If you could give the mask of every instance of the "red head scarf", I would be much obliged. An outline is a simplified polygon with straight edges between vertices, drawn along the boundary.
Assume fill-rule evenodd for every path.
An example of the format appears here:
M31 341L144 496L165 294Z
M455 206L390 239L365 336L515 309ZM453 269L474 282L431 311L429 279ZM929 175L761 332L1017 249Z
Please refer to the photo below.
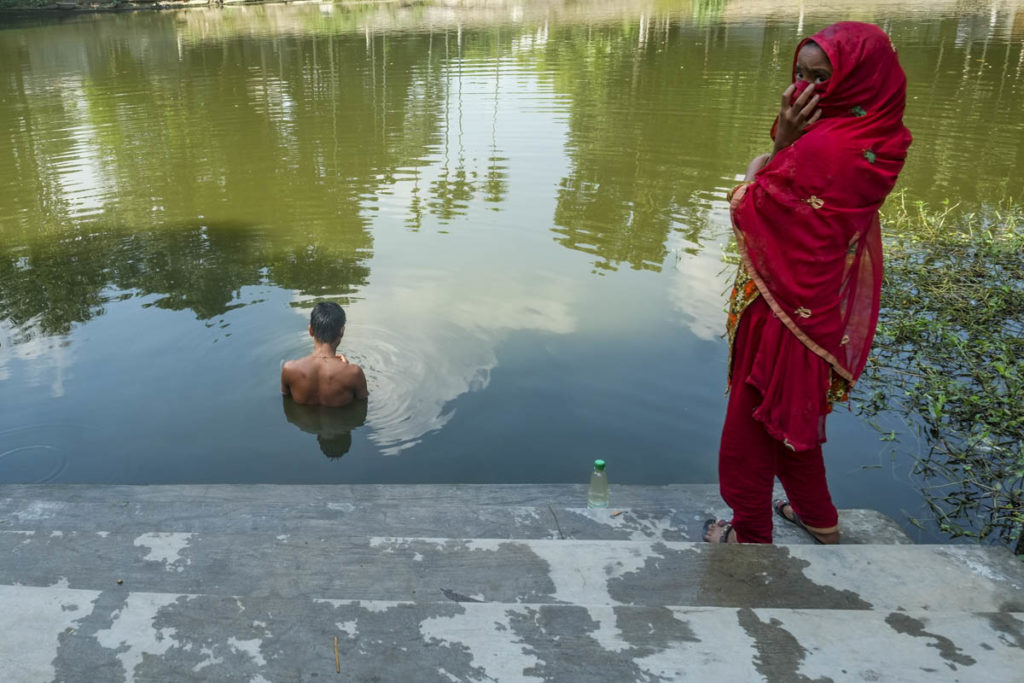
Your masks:
M732 219L743 259L762 295L785 325L810 349L830 363L836 373L853 383L863 370L877 324L882 271L881 238L877 211L895 184L912 138L902 121L905 103L906 79L888 35L874 25L856 22L839 22L800 42L797 52L810 40L822 48L833 66L826 92L819 102L823 115L793 144L779 151L751 184L737 191L732 200Z

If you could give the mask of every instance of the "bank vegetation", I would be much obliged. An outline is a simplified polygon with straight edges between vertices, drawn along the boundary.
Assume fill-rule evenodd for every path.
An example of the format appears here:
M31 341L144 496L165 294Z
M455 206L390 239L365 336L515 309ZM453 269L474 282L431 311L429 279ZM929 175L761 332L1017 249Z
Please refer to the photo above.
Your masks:
M889 199L882 213L886 240L886 266L880 321L871 359L857 393L857 409L869 418L887 410L901 413L910 432L924 447L915 457L914 473L938 529L951 537L971 537L1008 546L1024 555L1024 316L1024 208L1010 203L986 211L966 212L952 204L932 208L898 193Z

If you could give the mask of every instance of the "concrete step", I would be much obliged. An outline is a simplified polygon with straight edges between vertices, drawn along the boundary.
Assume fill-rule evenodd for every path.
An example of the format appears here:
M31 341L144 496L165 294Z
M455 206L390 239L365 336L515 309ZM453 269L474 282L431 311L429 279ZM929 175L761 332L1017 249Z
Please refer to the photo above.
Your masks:
M121 586L101 591L0 585L0 678L6 681L313 681L337 678L344 681L415 681L419 683L476 681L577 683L595 681L863 681L912 682L936 680L985 683L1020 680L1024 649L1024 614L1000 612L865 611L744 608L469 603L451 602L426 604L268 597L223 597L123 590Z
M1004 549L974 546L912 546L890 519L869 511L843 511L844 546L818 547L792 525L778 524L776 539L796 545L720 546L696 542L702 519L726 515L715 486L614 487L612 510L584 509L585 486L0 486L0 681L320 680L334 675L334 640L337 636L343 681L668 681L918 680L1011 681L1024 667L1024 565Z
M0 531L0 584L40 586L61 585L91 590L115 589L118 578L132 591L407 601L477 600L482 602L608 604L950 611L1024 611L1024 565L1002 548L971 546L730 546L651 540L514 540L387 537L357 538L305 532L278 535L158 532L145 533Z
M715 485L625 486L613 487L613 509L588 511L585 506L586 487L579 485L529 485L295 486L267 485L171 486L0 485L0 529L51 531L171 532L188 533L233 533L256 532L277 535L306 531L355 537L384 536L476 538L577 539L699 541L704 519L728 516ZM895 521L873 510L842 510L843 543L911 543ZM813 543L808 534L777 519L776 541L785 544Z

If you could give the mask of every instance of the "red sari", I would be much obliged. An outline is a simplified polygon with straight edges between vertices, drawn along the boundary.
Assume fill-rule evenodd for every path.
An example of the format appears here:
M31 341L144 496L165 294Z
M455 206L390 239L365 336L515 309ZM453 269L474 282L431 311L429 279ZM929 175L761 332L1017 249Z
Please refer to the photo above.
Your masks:
M838 380L851 387L864 368L877 323L882 273L881 239L878 211L901 171L912 136L902 122L907 82L889 37L877 26L856 22L840 22L801 42L796 52L811 40L825 51L834 70L830 79L817 89L822 116L795 143L783 149L750 182L736 189L731 201L732 221L745 271L756 287L755 299L733 323L735 331L731 365L732 387L720 454L720 477L723 496L734 511L733 523L740 541L771 542L771 487L778 475L794 509L808 525L827 529L838 522L828 491L821 456L829 389Z

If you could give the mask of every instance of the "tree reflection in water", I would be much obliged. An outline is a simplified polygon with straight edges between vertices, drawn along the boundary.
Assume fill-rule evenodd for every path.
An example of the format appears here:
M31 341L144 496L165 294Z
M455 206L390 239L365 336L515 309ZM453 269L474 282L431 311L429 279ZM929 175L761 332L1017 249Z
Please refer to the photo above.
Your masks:
M983 11L954 0L908 0L795 3L767 0L556 2L504 6L300 5L82 17L72 21L7 27L0 34L0 375L5 383L4 417L56 411L96 421L95 378L106 378L107 349L126 341L124 360L159 353L158 383L148 386L114 372L108 391L123 398L145 438L161 427L141 407L164 400L164 385L191 416L206 414L219 426L161 442L170 452L205 451L208 442L269 407L259 397L276 390L273 363L305 346L293 312L325 297L356 308L349 337L376 385L367 445L381 453L410 453L427 433L473 435L469 407L486 417L508 411L515 388L544 380L525 372L510 378L519 346L562 361L546 367L566 372L550 410L521 431L557 435L579 400L607 389L579 364L589 347L610 345L642 375L702 366L692 404L713 405L720 384L721 254L729 223L723 196L750 158L766 150L767 134L797 37L841 17L877 21L892 34L909 79L907 120L916 140L901 182L910 197L938 202L949 196L976 212L1023 193L1024 161L1019 113L1024 105L1021 0L1008 0ZM702 431L681 432L669 405L692 396L652 379L620 419L664 453ZM206 393L177 386L181 367L204 360ZM611 324L608 296L632 315L631 325ZM578 424L600 435L604 415L595 410ZM465 401L454 418L456 397L485 390L490 401ZM706 345L675 339L680 320ZM139 306L190 311L197 321ZM94 456L113 462L115 448L105 444ZM685 349L685 356L657 352L661 347ZM227 466L211 477L238 476Z
M696 248L720 236L708 218L711 205L749 156L762 151L797 26L808 28L825 20L810 10L789 16L783 3L731 3L714 1L655 10L623 3L589 10L567 6L511 25L471 9L455 17L429 9L332 9L273 7L167 15L109 17L6 31L0 36L0 303L0 314L26 333L60 334L102 312L110 297L135 292L162 294L158 306L190 309L205 320L238 303L232 294L247 284L266 282L309 295L346 299L367 284L381 207L410 228L452 223L477 208L498 209L509 203L513 177L565 162L561 180L529 203L552 203L550 229L559 245L592 255L597 270L664 268L676 233ZM864 4L865 19L883 21L898 43L911 88L907 117L917 140L903 182L907 187L981 206L1020 194L1024 165L1015 115L1022 105L1021 21L1005 12L952 14L927 22L888 4ZM499 145L500 133L521 124L522 111L540 100L551 110L546 129L525 132L563 142L540 160Z

